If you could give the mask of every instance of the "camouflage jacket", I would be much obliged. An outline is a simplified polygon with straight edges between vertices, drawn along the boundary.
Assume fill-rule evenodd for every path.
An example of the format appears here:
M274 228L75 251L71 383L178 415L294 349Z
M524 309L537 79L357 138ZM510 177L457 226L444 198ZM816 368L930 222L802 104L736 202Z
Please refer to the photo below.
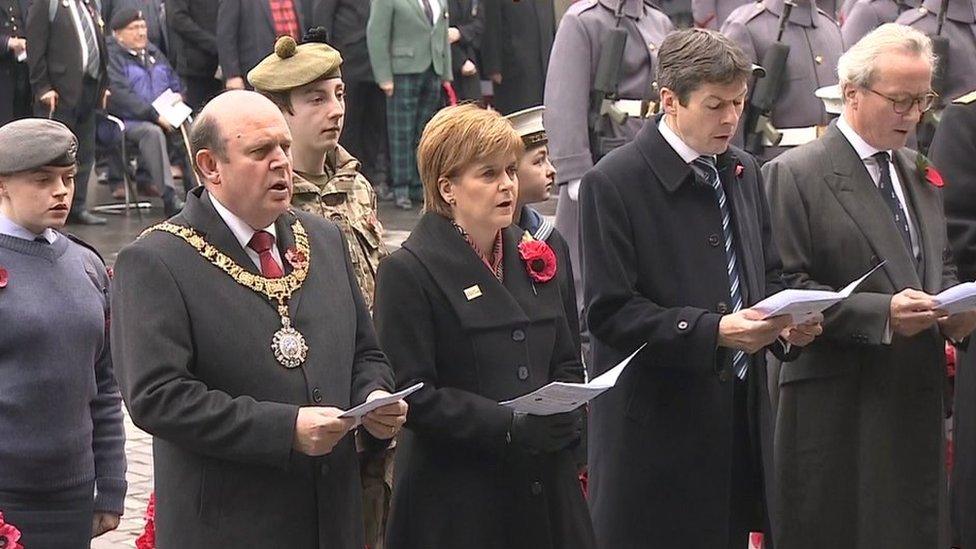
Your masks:
M368 307L372 310L376 271L379 260L389 254L382 240L383 229L377 217L377 198L372 186L360 172L360 162L339 145L336 151L327 158L324 176L318 184L295 172L292 205L297 209L321 216L332 221L342 230L347 242L354 271Z

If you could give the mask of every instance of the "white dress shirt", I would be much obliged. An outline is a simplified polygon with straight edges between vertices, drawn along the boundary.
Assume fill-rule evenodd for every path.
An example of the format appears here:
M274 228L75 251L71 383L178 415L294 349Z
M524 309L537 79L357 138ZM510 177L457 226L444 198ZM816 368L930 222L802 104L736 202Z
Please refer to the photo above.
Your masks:
M436 24L436 20L437 21L441 14L441 9L440 0L418 0L422 10L424 10L425 6L425 1L429 2L431 9L433 18L431 22L432 24Z
M259 254L248 246L253 236L257 231L221 204L217 198L210 194L210 198L213 205L218 214L231 231L244 250L258 268L260 273L261 262ZM272 224L260 230L268 232L274 237L275 244L271 249L272 256L284 273L283 265L277 243L276 225Z
M99 52L93 52L89 51L83 28L83 23L81 18L84 18L94 32L96 25L87 9L81 8L75 0L69 0L66 5L71 13L71 16L79 38L82 55L82 63L81 68L83 72L87 69L91 55L99 55Z
M667 143L675 150L685 163L690 164L696 159L701 156L706 156L699 153L692 148L679 137L670 127L666 122L666 116L661 118L658 127L659 131Z
M49 244L53 244L59 237L59 233L51 228L47 228L40 234L34 233L14 222L0 212L0 234L2 234L26 240L33 241L38 237L44 238Z
M842 115L837 121L837 127L854 148L875 185L879 184L881 174L880 167L873 155L882 151L873 147L861 138ZM904 190L896 169L891 151L883 151L888 153L889 159L889 174L894 186L895 193L901 207L909 221L909 231L913 254L916 259L920 257L919 239L911 210L908 206Z

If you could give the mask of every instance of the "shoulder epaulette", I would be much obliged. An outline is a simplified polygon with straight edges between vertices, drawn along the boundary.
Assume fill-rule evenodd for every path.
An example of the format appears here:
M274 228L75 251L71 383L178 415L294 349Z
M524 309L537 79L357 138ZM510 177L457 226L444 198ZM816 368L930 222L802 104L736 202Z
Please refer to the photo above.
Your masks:
M970 104L976 101L976 90L975 90L953 100L953 104Z
M928 9L924 7L920 7L916 9L906 11L899 16L899 19L904 18L902 24L910 25L923 19L930 13Z

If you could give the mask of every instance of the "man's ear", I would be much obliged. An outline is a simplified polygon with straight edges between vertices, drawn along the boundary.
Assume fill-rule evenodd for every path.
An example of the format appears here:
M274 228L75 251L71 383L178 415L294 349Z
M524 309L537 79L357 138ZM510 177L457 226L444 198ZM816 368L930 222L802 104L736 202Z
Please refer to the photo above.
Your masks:
M204 183L216 184L220 184L220 175L217 166L217 159L214 153L208 149L202 149L197 151L195 159L196 163L196 168Z

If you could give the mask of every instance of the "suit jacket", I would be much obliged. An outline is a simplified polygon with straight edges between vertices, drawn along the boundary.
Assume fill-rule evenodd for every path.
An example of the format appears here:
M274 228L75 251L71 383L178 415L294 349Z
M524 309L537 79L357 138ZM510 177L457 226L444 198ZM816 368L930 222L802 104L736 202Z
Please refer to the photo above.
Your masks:
M268 0L219 0L217 23L217 52L224 79L236 77L246 78L246 74L267 56L273 52L276 36L272 17ZM306 22L309 18L310 6L309 0L292 0L301 35L307 28Z
M483 7L485 11L486 31L482 47L482 74L501 73L503 82L494 86L494 105L503 115L542 104L548 64L556 29L553 0L535 0L531 2L513 2L509 0L483 0Z
M461 40L451 45L452 68L454 79L454 87L459 100L469 100L476 101L482 99L480 82L481 64L481 48L482 40L485 30L485 16L483 6L483 0L449 0L450 26L458 28L461 34ZM464 63L469 60L476 65L479 74L465 76L461 74L461 69Z
M781 369L775 447L777 502L772 518L779 524L778 546L799 549L829 546L852 548L884 547L895 548L945 547L945 471L943 425L943 393L945 381L944 340L935 327L909 338L894 334L889 345L883 343L892 295L908 287L934 294L956 283L955 268L948 256L941 192L918 175L914 150L895 150L894 161L918 235L922 258L919 267L899 234L889 209L853 147L834 124L822 138L783 154L763 169L786 281L795 288L838 289L884 260L884 267L865 281L852 296L825 312L824 334L804 350L803 357Z
M946 182L943 192L948 237L959 272L959 280L970 281L976 279L976 104L971 93L967 101L950 104L944 111L930 149L931 160L940 171ZM976 427L976 350L971 349L957 354L954 409L954 461L950 485L952 536L953 546L976 547Z
M377 279L376 322L381 341L388 353L400 387L422 381L427 385L409 397L410 416L398 445L395 482L386 546L390 549L464 548L557 549L594 548L595 543L570 448L542 455L528 455L506 441L513 413L497 402L526 394L554 380L581 382L582 368L567 323L557 279L532 285L516 249L524 231L514 226L503 230L504 280L500 283L446 218L427 212L400 249L381 262ZM475 285L483 295L469 300L465 291Z
M281 325L276 308L264 297L232 280L177 236L156 231L123 248L118 257L113 295L113 353L124 397L134 423L154 436L154 469L157 496L157 546L199 548L261 544L300 549L363 548L361 488L354 438L350 432L329 454L316 459L291 450L298 407L320 405L344 408L363 402L371 390L392 388L392 376L384 355L377 346L368 313L354 277L339 229L320 218L300 212L282 215L276 222L280 254L295 244L291 224L297 217L307 230L311 246L309 276L288 304L293 326L303 334L310 349L303 367L284 369L271 354L271 336ZM171 222L195 228L205 239L251 273L260 273L214 209L208 194L199 187L188 195L186 209Z
M682 547L708 549L739 546L739 540L730 540L730 531L753 527L737 522L731 511L739 505L736 486L755 479L732 478L731 468L734 430L732 350L716 347L721 316L732 311L721 219L713 188L700 180L661 135L656 123L647 122L633 141L614 150L583 177L579 198L585 297L593 354L592 376L603 372L646 342L647 346L621 375L615 388L591 403L589 439L590 503L595 530L602 547L662 547L674 544ZM732 211L744 304L749 306L781 288L780 262L771 234L770 222L755 158L732 147L719 158L719 169ZM747 381L753 394L748 413L764 461L771 455L771 423L763 352L753 355ZM760 455L752 455L756 468L772 471L769 463L759 466Z
M16 57L7 47L8 39L15 37L23 38L25 34L25 22L31 0L0 0L0 126L14 119L16 113L22 116L29 115L30 98L29 83L29 74L27 64L17 61ZM15 100L20 100L20 105L14 105Z
M166 0L167 23L170 39L170 49L177 52L175 68L180 75L200 77L212 77L216 72L218 62L216 33L217 29L218 2L201 2L190 0Z
M342 77L344 82L372 82L373 78L366 38L366 31L370 13L370 2L359 0L319 0L313 9L311 26L322 26L328 31L329 44L339 50L342 56Z
M83 80L85 75L82 65L82 50L80 46L79 31L74 24L70 9L62 2L57 3L55 16L52 22L49 16L49 2L38 0L32 3L28 12L26 32L31 85L36 99L53 89L60 95L58 109L76 107L81 97ZM94 24L101 62L98 83L99 89L98 98L107 85L107 67L108 63L104 35L104 22L94 0L87 0L83 3L89 10ZM83 104L80 108L95 108Z
M429 0L440 3L440 16L434 25L429 21L418 0L373 0L367 28L367 45L376 83L393 82L393 74L412 74L421 73L431 68L444 81L451 81L451 54L446 32L450 25L448 8L446 0Z

